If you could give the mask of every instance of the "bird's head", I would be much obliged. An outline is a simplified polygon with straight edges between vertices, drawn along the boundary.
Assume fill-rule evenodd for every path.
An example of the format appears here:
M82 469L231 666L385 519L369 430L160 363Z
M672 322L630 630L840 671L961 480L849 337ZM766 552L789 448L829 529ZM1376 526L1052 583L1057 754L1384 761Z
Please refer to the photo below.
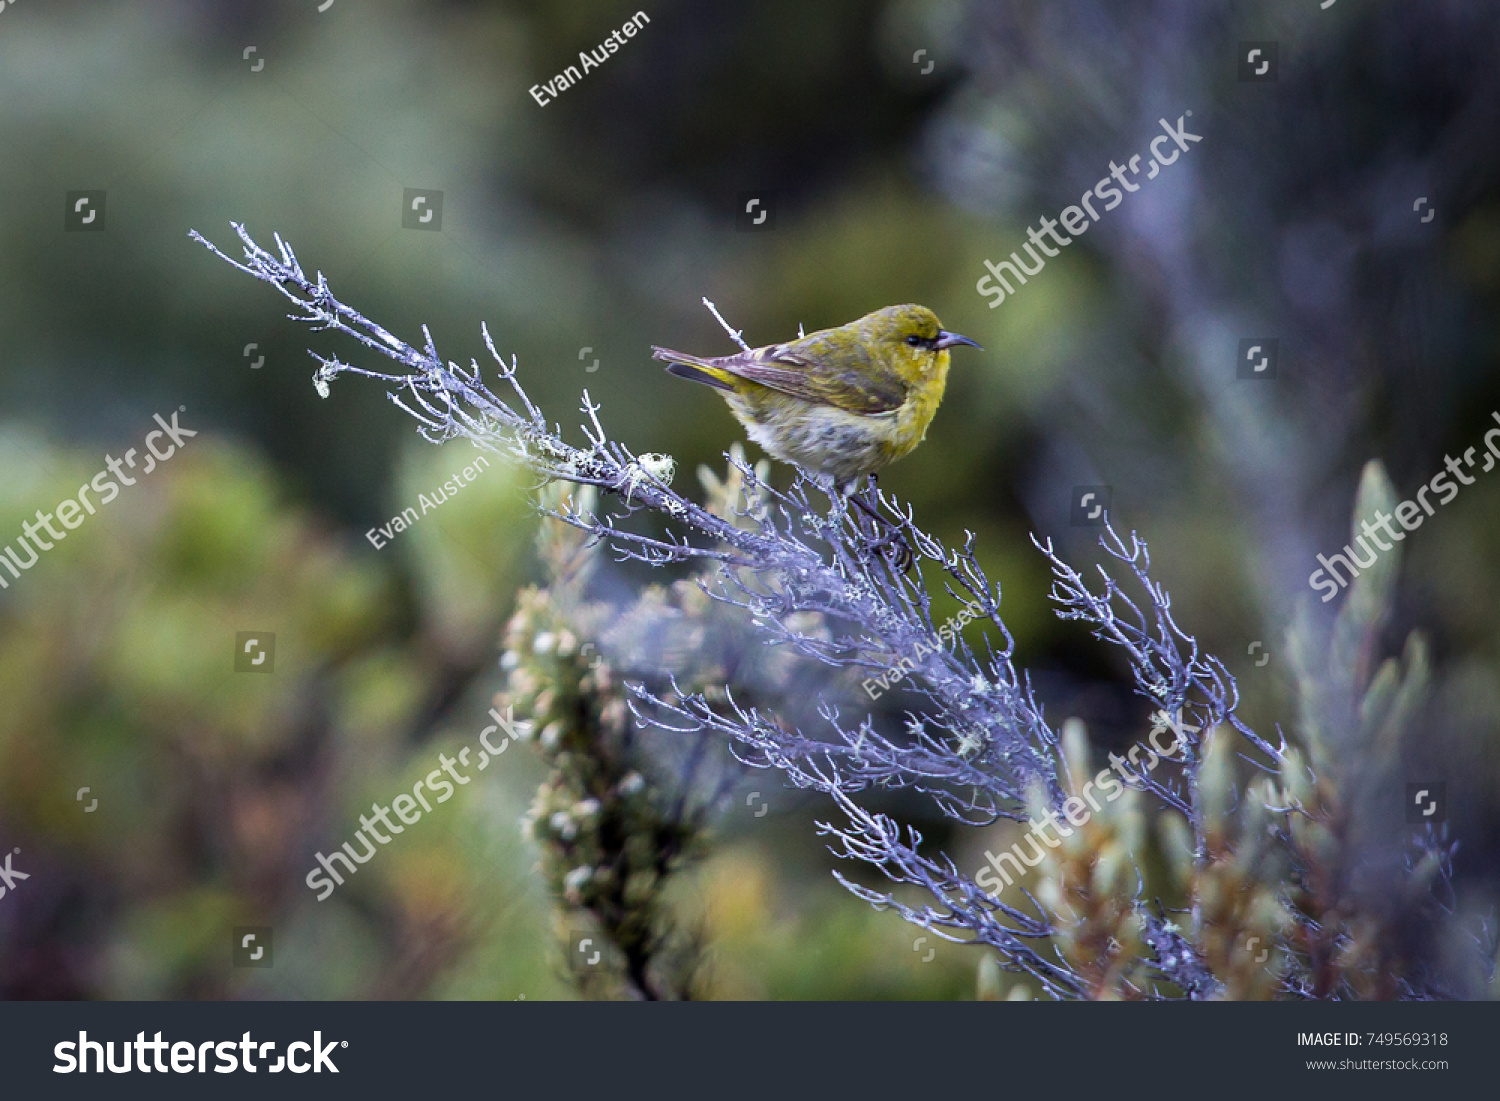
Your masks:
M972 339L944 330L935 314L924 306L912 304L887 307L869 314L858 323L865 328L870 344L886 351L905 380L910 383L945 379L949 361L948 349L955 345L964 344L979 347Z

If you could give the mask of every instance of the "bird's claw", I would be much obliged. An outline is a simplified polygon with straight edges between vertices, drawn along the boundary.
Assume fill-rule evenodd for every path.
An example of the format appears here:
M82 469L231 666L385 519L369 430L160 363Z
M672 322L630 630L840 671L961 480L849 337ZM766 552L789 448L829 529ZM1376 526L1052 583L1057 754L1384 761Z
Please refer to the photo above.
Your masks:
M899 531L893 531L884 537L867 544L867 548L878 553L887 558L898 572L903 574L909 572L915 562L915 556L908 542Z

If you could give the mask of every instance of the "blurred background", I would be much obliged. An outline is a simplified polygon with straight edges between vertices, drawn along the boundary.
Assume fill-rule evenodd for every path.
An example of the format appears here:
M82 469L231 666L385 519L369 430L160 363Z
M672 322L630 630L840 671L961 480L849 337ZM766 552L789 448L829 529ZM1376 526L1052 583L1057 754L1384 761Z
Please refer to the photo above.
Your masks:
M286 321L283 300L187 239L195 228L232 253L234 219L267 245L275 231L348 302L408 341L426 324L447 359L481 355L484 320L544 411L574 438L584 388L621 443L676 456L683 484L741 433L716 396L663 374L650 344L721 355L733 347L699 301L707 295L754 345L841 323L888 303L921 302L986 350L957 352L946 401L923 447L881 479L946 540L972 530L1049 718L1081 716L1102 750L1137 741L1150 724L1115 657L1051 613L1034 531L1084 563L1096 533L1071 524L1077 486L1109 486L1115 524L1145 536L1179 622L1226 658L1263 733L1294 716L1277 650L1317 558L1344 545L1359 467L1378 457L1405 497L1482 439L1500 405L1500 8L1480 0L1396 4L1145 0L932 0L676 2L302 2L17 0L0 6L0 548L172 416L198 434L0 590L0 846L29 877L0 898L0 996L15 998L543 998L572 996L549 950L549 898L517 825L544 769L513 753L319 904L303 882L315 856L350 838L372 799L385 803L485 726L516 589L539 579L529 478L493 465L405 531L367 536L473 462L472 447L427 445L376 385L345 380L319 401L308 347L376 368L355 346ZM828 810L763 773L752 778L772 814L737 805L716 824L712 852L677 885L707 936L716 997L972 998L976 958L867 907L837 886L813 822ZM1494 905L1500 813L1500 475L1478 478L1407 539L1390 648L1418 628L1433 641L1437 672L1425 736L1402 771L1446 781L1463 908ZM1197 142L995 308L975 288L987 269L1186 113ZM648 21L603 64L541 106L532 94L641 10ZM233 967L234 928L273 929L274 967ZM972 862L990 842L901 806L931 837ZM276 636L270 674L235 672L244 634ZM1240 377L1242 340L1276 340L1274 377ZM430 229L402 225L408 189L422 189L439 215ZM1275 43L1266 73L1245 73L1243 43ZM742 216L752 196L772 215L757 227Z

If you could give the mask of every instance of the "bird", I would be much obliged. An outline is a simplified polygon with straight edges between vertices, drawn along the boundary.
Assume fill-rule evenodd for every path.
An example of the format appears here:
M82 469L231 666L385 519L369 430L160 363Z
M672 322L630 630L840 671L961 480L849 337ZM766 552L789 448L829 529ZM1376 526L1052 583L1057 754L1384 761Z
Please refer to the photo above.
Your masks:
M653 345L653 358L667 362L667 373L717 388L750 437L775 459L800 465L847 493L857 482L912 452L922 441L944 395L953 345L979 346L975 340L944 330L933 311L921 305L905 304L881 308L847 324L729 356L706 358Z

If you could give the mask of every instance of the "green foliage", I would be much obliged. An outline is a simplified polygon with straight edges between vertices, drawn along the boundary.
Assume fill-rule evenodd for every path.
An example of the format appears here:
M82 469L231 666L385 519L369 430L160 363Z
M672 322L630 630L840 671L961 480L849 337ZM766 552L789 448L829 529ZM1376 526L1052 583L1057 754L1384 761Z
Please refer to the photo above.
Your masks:
M422 605L413 624L400 616L403 571L427 569L422 556L347 544L282 499L271 473L250 455L200 437L67 535L0 597L0 824L6 843L21 845L31 879L13 900L28 919L7 934L0 980L11 995L58 997L396 996L428 990L483 931L476 915L517 893L519 875L498 881L482 871L494 845L472 840L483 806L455 807L447 825L422 825L321 904L303 882L315 851L337 847L369 802L402 789L407 760L432 755L420 742L454 719L431 705L447 692L452 665L468 666L442 616ZM466 552L445 533L479 524L509 535L510 554L492 537L482 551L494 565L483 614L498 625L515 578L504 570L526 544L530 528L520 497L490 498L476 485L422 532L427 557L441 568ZM0 449L32 476L0 480L0 525L15 531L36 505L69 497L101 461L7 434ZM272 926L278 965L268 970L230 967L231 929L237 925ZM273 672L234 672L236 632L276 635ZM507 981L546 985L543 969L512 968ZM66 960L44 972L26 972L24 960ZM460 720L467 737L483 712Z

